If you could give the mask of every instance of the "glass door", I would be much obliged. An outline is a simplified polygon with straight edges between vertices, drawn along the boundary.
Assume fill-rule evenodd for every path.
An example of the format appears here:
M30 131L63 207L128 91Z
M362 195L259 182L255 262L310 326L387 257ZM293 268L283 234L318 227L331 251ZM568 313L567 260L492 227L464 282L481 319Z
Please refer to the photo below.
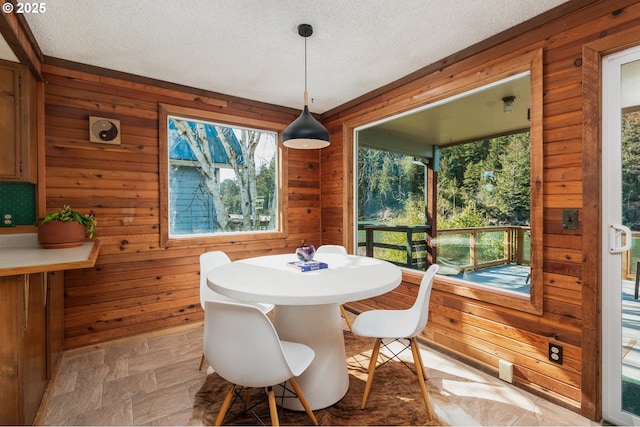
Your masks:
M602 116L603 141L602 150L602 245L603 260L602 273L602 302L603 408L603 417L610 422L623 425L640 425L640 301L639 297L640 251L640 46L603 57Z

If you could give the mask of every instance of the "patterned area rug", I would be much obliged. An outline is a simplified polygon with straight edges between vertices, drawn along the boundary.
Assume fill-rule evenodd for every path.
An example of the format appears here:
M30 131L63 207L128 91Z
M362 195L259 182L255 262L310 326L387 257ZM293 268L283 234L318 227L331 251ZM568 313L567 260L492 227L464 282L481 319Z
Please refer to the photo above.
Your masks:
M359 409L367 377L367 369L374 340L360 337L355 339L350 332L345 332L345 341L350 384L349 389L345 397L331 407L313 411L320 425L396 425L443 425L438 419L428 420L424 404L416 375L400 362L392 361L377 369L366 409ZM229 384L213 372L208 377L196 396L195 403L190 425L213 425L225 393ZM242 403L236 400L225 417L224 425L255 425L259 423L251 413L244 412ZM251 404L256 403L254 410L266 425L270 425L270 420L266 395L262 389L254 389L251 395ZM282 409L279 416L280 425L313 425L306 413Z

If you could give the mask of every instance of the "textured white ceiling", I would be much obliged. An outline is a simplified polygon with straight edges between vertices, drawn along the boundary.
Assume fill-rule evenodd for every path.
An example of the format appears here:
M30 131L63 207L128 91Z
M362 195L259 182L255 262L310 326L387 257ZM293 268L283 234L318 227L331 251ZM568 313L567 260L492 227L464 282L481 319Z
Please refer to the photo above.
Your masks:
M302 108L304 86L304 39L296 33L298 24L307 23L314 27L314 34L307 39L308 85L312 112L322 113L439 60L563 3L568 0L191 0L57 0L46 3L46 13L25 15L39 45L45 55L283 106Z

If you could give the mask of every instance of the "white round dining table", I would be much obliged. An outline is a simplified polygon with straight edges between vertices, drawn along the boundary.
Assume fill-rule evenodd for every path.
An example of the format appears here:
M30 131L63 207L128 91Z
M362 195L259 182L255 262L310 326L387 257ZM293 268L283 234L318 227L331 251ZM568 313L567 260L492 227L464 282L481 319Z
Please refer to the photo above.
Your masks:
M282 254L249 258L222 265L211 270L207 276L208 286L216 292L241 301L271 303L276 305L272 321L281 339L303 343L311 347L315 353L314 361L297 380L312 409L321 409L332 405L340 400L347 392L349 384L341 316L339 306L343 303L374 297L394 289L401 283L401 269L391 263L373 258L352 255L334 254L316 255L315 260L327 263L327 269L302 272L286 264L296 260L296 254ZM284 399L283 407L295 410L304 410L297 399Z

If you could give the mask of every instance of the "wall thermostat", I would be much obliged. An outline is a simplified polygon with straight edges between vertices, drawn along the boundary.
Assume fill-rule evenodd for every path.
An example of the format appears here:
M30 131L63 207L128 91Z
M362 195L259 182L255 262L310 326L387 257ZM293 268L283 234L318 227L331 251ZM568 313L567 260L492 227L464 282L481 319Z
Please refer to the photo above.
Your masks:
M118 145L121 143L120 138L120 121L116 119L112 119L90 116L89 119L89 126L90 142L111 144Z

